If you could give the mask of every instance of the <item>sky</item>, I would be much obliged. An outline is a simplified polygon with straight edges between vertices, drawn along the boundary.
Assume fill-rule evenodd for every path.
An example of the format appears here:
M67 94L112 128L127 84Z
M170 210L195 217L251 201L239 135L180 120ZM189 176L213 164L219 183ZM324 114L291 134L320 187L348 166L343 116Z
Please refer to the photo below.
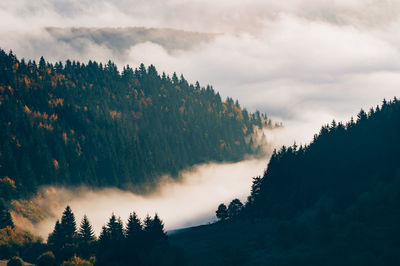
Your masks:
M251 111L259 110L277 121L282 121L285 128L273 133L267 131L267 139L275 145L309 142L323 124L336 120L348 120L362 108L367 109L400 94L400 1L384 0L290 0L286 1L258 0L138 0L134 1L118 0L1 0L0 5L0 48L12 51L20 58L39 60L42 55L51 62L69 59L85 62L91 59L103 62L113 61L121 68L127 64L136 68L140 63L155 65L159 72L183 74L189 82L199 81L202 86L209 84L224 97L238 99L242 106ZM123 194L127 202L139 202L138 208L142 213L146 209L168 216L166 222L169 229L179 226L191 225L192 218L198 222L210 217L212 206L235 197L244 197L248 192L253 175L261 174L267 163L254 165L254 161L246 161L243 167L230 165L232 171L239 174L232 180L220 174L226 165L203 165L193 174L186 173L188 180L196 180L206 171L211 178L202 180L201 188L208 189L210 185L220 189L213 195L213 201L197 207L195 211L179 217L179 223L166 211L175 203L184 202L185 195L200 193L190 182L183 187L177 184L164 187L178 195L175 200L161 190L161 197L144 199L132 194ZM75 204L79 216L85 210L92 210L92 216L97 217L96 208L78 208L95 199L76 197L82 200ZM238 185L232 187L228 196L222 192L226 185L220 182L216 185L214 177ZM120 215L127 216L131 205L118 208L114 205L104 209L108 212L120 210ZM107 194L112 202L122 202L119 191ZM161 209L153 206L161 201L165 203ZM80 195L102 195L103 191L99 194L86 192Z

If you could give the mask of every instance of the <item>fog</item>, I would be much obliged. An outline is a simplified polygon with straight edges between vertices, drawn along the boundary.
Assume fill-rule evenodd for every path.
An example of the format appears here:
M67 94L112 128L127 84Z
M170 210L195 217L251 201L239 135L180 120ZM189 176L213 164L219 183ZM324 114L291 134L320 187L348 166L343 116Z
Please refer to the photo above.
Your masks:
M220 203L228 204L235 196L244 202L249 194L252 178L262 174L267 164L267 159L251 159L236 163L212 163L196 166L192 169L181 172L181 181L173 180L165 176L158 189L149 195L137 195L133 193L113 188L101 189L91 189L83 187L71 189L51 187L42 188L40 195L29 201L53 215L36 224L22 218L18 213L12 213L17 225L47 239L47 235L51 232L57 219L60 219L65 206L70 205L76 217L78 225L85 213L95 229L96 234L100 233L101 228L108 220L113 212L122 218L125 223L130 212L135 211L142 219L148 214L152 216L157 212L163 220L167 230L202 224L214 221L215 211Z

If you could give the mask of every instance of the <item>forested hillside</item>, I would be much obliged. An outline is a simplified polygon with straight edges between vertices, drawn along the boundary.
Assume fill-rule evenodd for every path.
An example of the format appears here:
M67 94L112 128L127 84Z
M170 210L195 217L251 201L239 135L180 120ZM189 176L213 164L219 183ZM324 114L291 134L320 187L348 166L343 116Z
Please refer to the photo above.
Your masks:
M333 122L329 125L324 126L309 145L301 146L282 147L279 151L275 151L263 176L254 178L250 196L244 207L236 198L227 206L221 203L216 213L221 221L214 225L192 229L171 237L173 242L185 250L191 265L351 265L400 265L400 242L398 237L400 233L400 144L400 100L394 99L366 112L361 109L355 122L352 118L347 124Z
M238 161L248 154L257 154L261 150L253 143L252 134L263 125L270 125L270 121L258 112L250 114L236 102L229 98L224 102L211 86L190 85L183 77L160 75L152 65L147 68L142 64L137 70L126 65L120 73L112 61L105 65L90 61L86 64L68 61L51 64L41 58L38 64L34 61L18 60L15 55L0 50L0 193L6 199L33 191L40 185L77 185L126 187L130 185L136 186L154 181L157 176L166 173L173 176L186 167L209 161Z
M323 126L310 144L304 147L295 145L288 147L283 146L279 151L275 151L269 163L268 168L262 179L255 179L248 207L261 215L277 217L291 217L300 213L317 204L328 205L334 210L340 212L345 210L362 195L380 184L392 183L400 177L400 143L397 139L400 135L400 102L396 98L389 102L384 101L382 105L370 109L368 113L361 109L355 122L352 118L347 124L333 122L329 125Z

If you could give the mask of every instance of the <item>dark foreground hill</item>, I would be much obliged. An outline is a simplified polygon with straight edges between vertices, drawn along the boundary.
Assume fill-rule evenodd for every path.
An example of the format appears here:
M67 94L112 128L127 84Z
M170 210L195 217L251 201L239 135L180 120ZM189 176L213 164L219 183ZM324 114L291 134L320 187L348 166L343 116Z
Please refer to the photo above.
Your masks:
M333 121L331 125L324 126L311 143L305 147L283 147L272 156L264 176L254 179L251 196L239 215L228 220L212 225L189 229L170 235L171 242L180 247L190 265L361 265L400 265L400 141L400 103L396 98L392 101L384 103L368 112L361 111L356 119L344 124Z
M252 140L252 133L269 121L258 112L250 114L232 99L222 100L212 87L189 84L183 77L159 75L153 65L146 68L142 65L136 70L126 66L121 73L111 61L105 65L90 61L86 64L68 61L52 65L41 58L40 62L19 60L11 53L7 54L0 49L0 194L5 199L30 192L41 185L73 185L134 187L153 182L160 175L166 173L174 176L181 170L192 165L212 161L237 161L249 154L256 154L260 151Z

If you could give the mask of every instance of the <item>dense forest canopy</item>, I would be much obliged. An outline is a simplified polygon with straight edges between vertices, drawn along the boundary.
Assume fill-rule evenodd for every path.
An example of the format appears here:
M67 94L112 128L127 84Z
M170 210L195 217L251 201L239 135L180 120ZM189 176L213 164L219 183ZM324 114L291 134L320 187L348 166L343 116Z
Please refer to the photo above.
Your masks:
M391 101L383 101L382 105L372 108L367 113L362 109L354 120L344 123L334 121L329 125L324 125L309 145L284 147L274 153L263 176L254 178L248 202L243 206L235 199L230 203L228 209L223 203L218 207L216 213L221 222L211 226L192 230L177 236L175 242L186 251L193 265L220 265L213 262L219 259L227 262L240 261L239 265L396 265L400 263L399 225L400 221L400 143L398 139L400 135L400 101L396 97ZM239 215L233 215L228 211L233 208L240 209ZM207 250L198 251L195 247L208 246ZM195 240L197 235L201 235L202 241ZM219 250L225 250L222 256Z
M290 147L283 146L279 151L275 151L262 178L255 178L248 205L264 215L278 217L288 217L300 213L316 204L329 204L335 211L343 211L361 195L380 183L392 183L400 174L400 143L398 139L400 132L400 101L395 98L388 102L384 100L382 105L371 109L366 113L363 109L358 113L356 121L352 119L345 124L334 121L329 125L323 126L310 144L303 147L295 144Z
M189 166L210 161L237 161L249 154L259 154L261 150L253 141L252 137L257 128L271 125L271 121L258 112L251 114L230 98L224 102L211 86L200 87L199 83L189 84L183 77L160 75L152 64L147 69L143 64L135 70L126 65L120 74L115 64L109 62L105 65L91 61L86 64L68 61L51 64L41 58L40 62L20 60L11 52L7 54L0 49L0 188L3 197L8 198L34 191L38 186L47 184L66 185L113 186L124 187L131 185L136 186L154 181L157 176L165 173L176 176L179 171Z

